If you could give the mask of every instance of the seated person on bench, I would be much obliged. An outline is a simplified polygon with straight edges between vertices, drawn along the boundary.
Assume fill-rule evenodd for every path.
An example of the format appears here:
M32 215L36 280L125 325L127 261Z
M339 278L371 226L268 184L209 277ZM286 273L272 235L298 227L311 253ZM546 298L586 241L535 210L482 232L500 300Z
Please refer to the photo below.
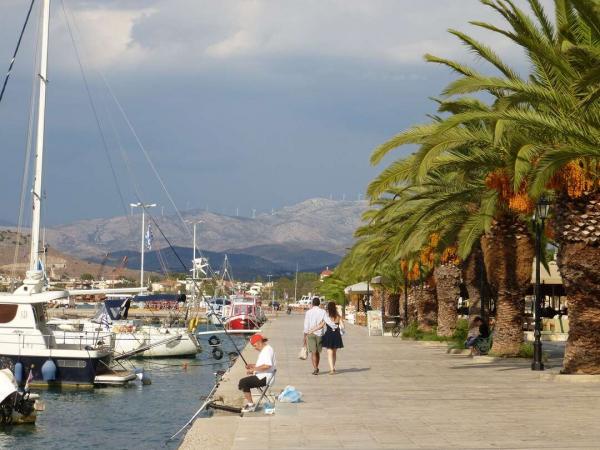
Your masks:
M481 317L477 316L473 321L473 324L471 328L478 327L479 332L477 336L469 336L464 346L471 349L471 355L477 355L481 353L480 350L482 344L489 339L490 331L488 326Z
M238 388L244 392L246 403L243 409L244 412L253 411L255 406L252 399L251 388L255 388L266 387L270 381L276 368L276 362L273 348L267 343L267 339L260 334L253 334L250 339L250 343L256 350L260 352L257 359L256 364L247 364L246 367L248 376L240 379Z

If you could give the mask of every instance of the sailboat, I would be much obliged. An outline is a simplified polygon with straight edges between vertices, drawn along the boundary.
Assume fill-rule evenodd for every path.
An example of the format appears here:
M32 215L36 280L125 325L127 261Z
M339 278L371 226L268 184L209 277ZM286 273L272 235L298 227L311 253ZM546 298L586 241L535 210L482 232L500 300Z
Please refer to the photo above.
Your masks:
M10 369L15 375L19 384L23 382L22 378L26 376L32 386L92 386L96 384L124 384L136 378L135 373L128 371L115 371L111 369L113 350L109 333L96 333L94 340L85 344L80 340L58 343L48 327L46 311L48 303L68 299L69 291L49 291L49 284L40 255L39 245L41 221L44 136L46 100L50 6L50 0L41 0L42 11L40 33L39 71L38 75L39 87L37 99L37 114L33 188L32 192L33 208L29 267L22 285L12 293L0 295L0 369Z

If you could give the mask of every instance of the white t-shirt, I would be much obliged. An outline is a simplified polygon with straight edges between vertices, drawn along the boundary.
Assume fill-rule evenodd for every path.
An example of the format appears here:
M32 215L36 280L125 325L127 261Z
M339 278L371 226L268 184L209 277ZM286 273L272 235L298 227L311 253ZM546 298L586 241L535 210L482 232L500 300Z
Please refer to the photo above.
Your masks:
M305 315L304 326L304 333L308 335L308 331L315 327L321 322L326 320L327 314L324 310L317 306L313 306L312 308L307 311ZM322 336L324 332L323 327L314 331L313 334L317 336Z
M276 368L276 363L274 351L270 345L266 344L260 352L256 362L256 367L264 365L268 365L272 367L264 371L256 372L257 378L262 379L266 377L268 382L269 382Z

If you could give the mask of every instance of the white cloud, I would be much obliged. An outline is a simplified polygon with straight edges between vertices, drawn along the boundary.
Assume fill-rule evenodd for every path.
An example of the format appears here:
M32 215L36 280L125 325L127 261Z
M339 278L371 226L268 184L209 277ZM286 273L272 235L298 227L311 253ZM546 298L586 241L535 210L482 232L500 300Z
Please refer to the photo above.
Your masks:
M424 53L428 52L451 57L468 56L457 40L446 32L446 28L459 28L490 43L504 55L513 58L520 52L507 42L487 32L468 26L467 20L479 20L503 23L493 11L474 0L302 0L257 0L235 1L189 0L156 0L134 9L140 2L130 2L123 6L118 3L95 2L87 1L77 4L75 16L87 50L97 64L104 67L116 66L125 67L143 64L156 68L168 65L170 70L193 71L228 60L269 59L294 56L367 60L384 64L420 64Z
M87 59L92 61L96 67L103 68L126 65L133 66L151 59L152 55L133 38L132 32L135 25L156 12L152 9L122 9L103 7L94 7L90 8L68 10L72 33L75 37L79 49ZM60 69L61 63L71 70L76 68L73 49L66 20L62 8L55 10L55 18L52 22L51 35L51 44L56 56L52 63Z

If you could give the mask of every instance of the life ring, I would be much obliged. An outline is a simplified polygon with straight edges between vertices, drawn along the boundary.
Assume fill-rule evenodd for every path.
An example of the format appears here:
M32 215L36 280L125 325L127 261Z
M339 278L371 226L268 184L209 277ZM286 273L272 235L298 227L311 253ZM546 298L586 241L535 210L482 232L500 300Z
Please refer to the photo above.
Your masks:
M217 360L219 360L223 358L223 352L220 348L216 347L213 347L212 352L213 358Z
M221 341L216 335L212 335L208 340L208 343L212 346L218 345L222 342Z

